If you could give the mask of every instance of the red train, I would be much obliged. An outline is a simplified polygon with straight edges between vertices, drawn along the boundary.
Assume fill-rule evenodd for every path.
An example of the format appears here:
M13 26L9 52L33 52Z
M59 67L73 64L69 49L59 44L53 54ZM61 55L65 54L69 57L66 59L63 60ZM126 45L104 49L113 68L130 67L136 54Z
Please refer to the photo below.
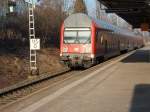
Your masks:
M60 47L60 60L65 64L70 67L82 66L86 68L87 68L97 63L103 59L112 57L113 56L118 55L122 52L126 52L130 50L136 49L141 47L144 45L142 37L136 35L132 32L131 31L123 30L111 24L105 22L101 20L97 20L90 17L86 15L81 13L77 13L70 16L65 20L61 28Z

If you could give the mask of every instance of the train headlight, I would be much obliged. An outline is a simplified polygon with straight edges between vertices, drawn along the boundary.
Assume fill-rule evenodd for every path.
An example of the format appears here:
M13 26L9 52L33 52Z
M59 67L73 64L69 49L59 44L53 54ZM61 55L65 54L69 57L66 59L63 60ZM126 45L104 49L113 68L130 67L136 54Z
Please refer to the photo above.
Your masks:
M94 58L96 56L93 54L91 54L91 58Z
M63 56L62 52L61 54L60 52L60 56Z

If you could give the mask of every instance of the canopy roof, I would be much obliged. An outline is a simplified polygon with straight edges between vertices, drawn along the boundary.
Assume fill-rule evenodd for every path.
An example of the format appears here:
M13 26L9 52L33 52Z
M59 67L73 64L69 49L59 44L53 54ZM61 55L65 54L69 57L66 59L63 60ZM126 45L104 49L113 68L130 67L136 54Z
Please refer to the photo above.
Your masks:
M106 12L109 13L113 13L113 12L117 14L127 21L128 22L133 25L134 28L138 28L140 27L142 23L148 23L150 26L150 0L97 0L99 1L105 5L108 9L106 9Z

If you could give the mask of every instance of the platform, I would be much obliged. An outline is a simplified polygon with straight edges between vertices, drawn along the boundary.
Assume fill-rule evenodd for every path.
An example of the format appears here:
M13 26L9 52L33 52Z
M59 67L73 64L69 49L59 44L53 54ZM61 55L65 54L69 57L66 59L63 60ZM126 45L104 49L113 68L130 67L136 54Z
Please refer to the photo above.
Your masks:
M55 91L51 90L53 88L47 88L45 93L43 90L41 93L29 97L19 103L13 104L7 108L0 112L150 112L150 47L145 47L134 52L125 58L118 62L113 64L113 65L101 68L100 66L95 69L92 73L88 73L83 77L73 82L68 80L68 84L64 86L61 83L59 89ZM35 98L39 98L38 100Z

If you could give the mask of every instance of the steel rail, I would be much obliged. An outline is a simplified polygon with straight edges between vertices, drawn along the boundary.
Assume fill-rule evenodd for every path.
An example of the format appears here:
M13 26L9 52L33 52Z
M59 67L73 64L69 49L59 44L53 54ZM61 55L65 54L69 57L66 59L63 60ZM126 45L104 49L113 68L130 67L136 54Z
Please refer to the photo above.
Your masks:
M0 96L1 96L8 93L15 91L24 87L30 86L31 85L45 80L48 79L55 77L59 75L61 75L65 73L70 71L70 69L66 67L66 68L61 69L57 71L41 75L38 76L34 78L23 80L25 81L20 82L8 87L1 89L0 90Z

